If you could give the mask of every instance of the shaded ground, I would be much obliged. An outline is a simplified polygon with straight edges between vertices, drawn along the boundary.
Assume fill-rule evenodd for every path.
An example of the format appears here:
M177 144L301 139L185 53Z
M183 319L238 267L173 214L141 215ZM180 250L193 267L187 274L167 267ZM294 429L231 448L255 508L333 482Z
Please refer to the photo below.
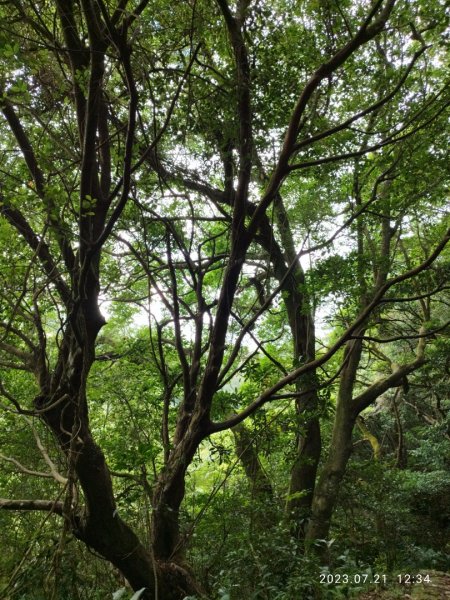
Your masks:
M357 600L396 600L400 599L423 600L450 600L450 574L434 571L429 571L430 579L430 583L426 583L410 585L404 585L396 584L385 590L376 590L369 592L365 592L357 597ZM427 575L424 571L422 575Z

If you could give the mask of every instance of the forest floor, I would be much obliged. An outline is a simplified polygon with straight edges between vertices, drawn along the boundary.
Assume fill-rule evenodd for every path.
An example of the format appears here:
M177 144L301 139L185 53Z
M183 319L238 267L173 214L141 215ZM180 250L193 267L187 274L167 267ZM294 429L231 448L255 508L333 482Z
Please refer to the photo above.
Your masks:
M405 585L397 584L386 590L377 590L363 593L357 597L357 600L397 600L401 599L422 600L450 600L450 574L436 571L429 571L431 583L425 584L421 584Z

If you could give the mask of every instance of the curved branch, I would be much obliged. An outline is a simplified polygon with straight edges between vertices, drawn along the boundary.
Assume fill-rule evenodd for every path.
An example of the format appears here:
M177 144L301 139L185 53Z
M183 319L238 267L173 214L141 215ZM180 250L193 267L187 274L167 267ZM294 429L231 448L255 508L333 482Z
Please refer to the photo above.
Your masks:
M21 472L25 474L38 477L49 478L54 478L53 474L44 472L36 471L28 468L21 463L17 460L15 458L6 456L0 453L0 459L6 462L10 462Z
M383 1L377 0L372 7L366 20L352 39L334 54L332 58L318 67L306 84L294 109L285 137L277 165L270 179L265 193L258 206L248 227L249 235L254 235L258 228L261 217L273 200L290 169L289 160L293 154L299 130L300 121L311 97L322 81L333 73L346 62L346 60L362 46L378 35L384 27L397 0L388 0L376 20L375 15L380 11Z
M236 65L237 77L238 114L239 126L239 157L240 161L237 191L233 214L233 229L238 236L240 234L239 229L243 228L243 216L245 212L245 204L247 197L252 165L252 152L253 144L251 94L250 71L247 49L240 25L240 21L233 16L226 0L216 0L224 17L233 51Z
M404 340L419 339L433 336L438 333L448 328L450 324L450 320L441 326L437 328L425 331L415 334L407 334L394 336L387 338L380 338L369 336L364 335L360 336L351 336L352 339L360 339L373 342L380 343L387 343Z
M414 65L418 59L425 51L429 47L423 47L414 54L412 59L400 80L390 93L361 111L353 115L343 122L335 126L310 137L302 140L295 145L294 150L295 152L316 142L332 135L349 127L351 124L365 116L379 109L392 99L399 91L405 82Z
M35 184L37 193L40 197L44 197L45 181L42 172L38 165L36 157L27 135L11 103L6 99L1 99L0 106L2 111L16 140L23 155L29 171Z
M233 427L255 412L259 408L273 399L274 394L286 386L292 383L301 376L319 367L325 363L342 347L345 342L351 338L353 333L365 322L389 289L395 285L413 277L417 275L429 267L438 257L444 249L450 240L450 227L441 241L427 259L415 267L389 280L377 290L372 299L354 321L328 351L315 360L301 366L291 372L262 394L242 411L231 418L225 421L217 423L211 423L208 428L208 434L224 430ZM421 337L421 341L426 339ZM391 377L395 377L394 373ZM405 368L412 366L408 365Z
M422 366L426 362L422 352L413 362L402 366L398 368L389 376L379 380L374 383L367 389L355 398L352 403L352 409L356 415L357 415L370 405L382 394L392 387L397 387L402 385L405 377Z

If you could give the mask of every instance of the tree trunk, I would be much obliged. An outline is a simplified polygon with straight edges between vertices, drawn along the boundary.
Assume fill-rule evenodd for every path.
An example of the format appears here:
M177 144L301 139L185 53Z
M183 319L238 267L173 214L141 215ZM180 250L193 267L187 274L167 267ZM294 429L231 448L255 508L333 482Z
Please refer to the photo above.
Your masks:
M329 454L316 487L313 500L311 518L306 533L306 541L311 544L316 540L324 540L328 538L332 514L337 501L340 486L352 449L352 435L355 419L349 406L338 402L335 418Z
M352 449L352 433L358 412L352 405L354 383L362 352L362 342L360 338L347 344L343 358L345 366L341 374L331 441L328 456L315 489L312 504L311 518L307 528L305 539L308 545L317 540L326 540L329 534L332 514L337 501L340 486ZM319 553L324 547L318 546Z
M153 497L152 528L152 544L155 558L160 561L171 561L182 558L183 553L182 542L180 537L179 511L185 492L185 476L188 464L183 457L170 460L165 471L161 475L156 485Z
M186 470L198 445L193 442L192 436L183 444L179 444L157 486L155 509L153 517L153 536L154 548L146 548L132 530L121 518L117 511L110 474L103 453L94 440L90 431L85 392L87 375L93 358L90 339L84 349L77 348L73 337L68 333L61 352L59 363L52 378L50 392L35 399L36 408L43 411L42 418L55 435L69 462L69 472L79 481L84 497L84 508L77 507L70 494L64 503L64 517L75 536L104 557L122 572L134 590L146 589L142 598L146 600L182 600L186 595L199 594L199 590L192 576L182 563L176 564L179 557L179 528L178 519L179 507L184 496L184 478Z
M73 501L64 508L64 516L75 536L104 557L120 570L135 590L146 587L145 600L153 600L155 596L155 572L150 552L142 544L135 534L118 514L113 494L112 483L102 450L94 443L85 418L78 422L77 436L73 438L69 433L74 429L73 424L67 431L69 417L74 416L73 408L78 402L68 399L44 414L45 421L55 434L69 458L69 463L73 459L73 467L84 493L85 505L82 509L76 506ZM43 408L47 404L42 396L36 399L36 408Z
M191 421L191 428L182 441L172 450L167 463L156 484L153 495L152 530L152 550L154 559L158 566L158 575L161 579L160 587L162 591L159 600L181 600L187 596L194 595L203 598L203 592L198 584L184 559L185 546L180 531L180 507L185 495L185 478L187 470L203 436Z
M290 485L286 505L286 512L289 520L292 524L292 531L295 537L302 539L305 533L305 527L310 514L313 495L315 487L318 464L321 453L321 435L318 417L314 416L299 426L301 430L301 434L298 437L297 455L291 471ZM313 407L317 405L316 398L313 403Z
M276 279L280 282L284 293L283 300L287 314L292 337L292 350L293 362L296 367L302 362L314 361L315 355L315 329L312 305L306 285L305 275L298 256L287 213L281 195L277 194L274 202L275 214L281 237L281 247L274 236L272 227L267 218L262 219L257 240L267 252L272 262ZM314 490L318 465L321 453L321 434L318 414L317 377L313 371L310 376L296 383L297 392L308 392L298 399L296 406L298 418L298 428L295 460L291 470L291 477L286 509L286 516L296 537L303 537L305 520L309 517Z
M286 514L292 525L292 530L295 536L300 538L304 537L304 525L310 513L318 465L321 453L321 434L318 413L317 377L314 370L310 375L296 382L296 391L302 394L297 401L296 406L298 419L297 454L292 468L289 492L286 507ZM284 299L293 340L293 359L296 366L302 362L307 363L315 360L315 327L312 303L307 287L304 271L298 256L287 213L282 197L278 194L274 204L284 252L289 264L295 266L286 279L286 265L280 261L283 267L277 266L275 271L280 273L280 281L285 281L285 290L287 294Z

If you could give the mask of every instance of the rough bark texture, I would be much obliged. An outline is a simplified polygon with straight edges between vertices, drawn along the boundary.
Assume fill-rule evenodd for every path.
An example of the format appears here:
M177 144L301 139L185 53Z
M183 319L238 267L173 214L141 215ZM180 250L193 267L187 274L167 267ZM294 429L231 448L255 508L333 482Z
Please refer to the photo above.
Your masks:
M160 476L154 490L153 501L152 526L152 542L156 560L169 561L174 561L178 558L182 558L184 549L180 535L179 510L185 494L185 475L191 459L180 448L178 452L172 454L164 471Z
M396 368L393 373L375 382L358 395L353 396L357 370L359 365L362 351L362 339L357 339L347 344L344 354L345 367L342 371L341 375L331 442L328 456L321 473L313 498L311 519L307 529L306 540L310 544L316 540L326 540L329 534L332 514L337 501L340 486L349 459L352 451L352 433L358 415L382 394L391 388L400 386L405 376L424 365L424 341L420 339L416 353L416 359L412 362Z

